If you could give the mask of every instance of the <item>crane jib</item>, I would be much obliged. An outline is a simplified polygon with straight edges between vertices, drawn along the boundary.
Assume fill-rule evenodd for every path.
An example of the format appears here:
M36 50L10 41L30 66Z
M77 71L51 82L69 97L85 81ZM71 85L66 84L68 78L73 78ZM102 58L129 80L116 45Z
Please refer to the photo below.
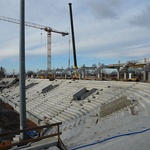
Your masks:
M51 32L57 33L63 35L61 36L65 36L69 34L68 32L63 32L53 29L53 28L41 25L35 23L25 22L25 26L26 26L30 27L35 28L46 31L47 33L47 42L48 40L47 45L47 70L51 70ZM8 17L0 16L0 20L9 22L17 24L20 24L20 20L19 20L12 18Z

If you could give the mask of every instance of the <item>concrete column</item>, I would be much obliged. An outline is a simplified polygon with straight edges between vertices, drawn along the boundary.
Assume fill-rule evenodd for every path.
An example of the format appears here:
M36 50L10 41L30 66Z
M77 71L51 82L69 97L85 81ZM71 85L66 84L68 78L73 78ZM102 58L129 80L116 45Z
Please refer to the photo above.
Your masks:
M82 79L85 79L85 70L82 70Z
M146 67L147 69L146 64L143 68L143 81L146 81L147 79L147 74Z
M117 68L117 79L120 79L120 68Z
M148 72L148 82L150 82L150 72Z
M79 73L79 80L83 79L82 78L82 73Z
M70 77L72 80L73 78L73 72L71 70Z
M67 74L65 72L65 81L67 78Z
M15 72L13 68L13 79L15 76Z
M101 67L100 67L98 68L97 69L98 78L99 80L102 76L101 70L102 71Z
M128 79L128 67L125 66L124 69L124 80Z
M62 79L63 75L61 72L61 77Z
M129 78L130 80L133 76L133 73L129 73Z
M54 79L56 79L56 74L54 74Z
M150 64L147 64L147 68L148 80L150 83Z
M98 79L102 78L101 77L101 72L98 72Z

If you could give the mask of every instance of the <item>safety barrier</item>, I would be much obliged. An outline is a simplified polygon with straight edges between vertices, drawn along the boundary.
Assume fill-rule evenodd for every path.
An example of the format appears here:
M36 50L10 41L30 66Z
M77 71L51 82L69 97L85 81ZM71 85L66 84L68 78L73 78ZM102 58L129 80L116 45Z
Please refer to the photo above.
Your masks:
M58 137L57 146L61 149L66 150L66 149L61 139L60 138L60 134L61 136L62 132L60 132L60 128L59 127L62 123L63 122L59 122L57 123L49 124L45 125L32 128L22 129L24 130L18 130L10 132L0 134L0 137L4 137L10 135L8 136L12 135L16 135L21 133L25 133L25 134L29 131L37 130L47 128L51 128L55 126L57 127L57 132L55 133L49 134L51 135L45 135L47 136L40 135L39 137L32 139L26 139L19 142L14 143L10 142L1 142L0 144L0 148L1 150L5 150L11 148L15 146L23 146L27 145L27 144L32 142L36 142L43 139L57 136Z

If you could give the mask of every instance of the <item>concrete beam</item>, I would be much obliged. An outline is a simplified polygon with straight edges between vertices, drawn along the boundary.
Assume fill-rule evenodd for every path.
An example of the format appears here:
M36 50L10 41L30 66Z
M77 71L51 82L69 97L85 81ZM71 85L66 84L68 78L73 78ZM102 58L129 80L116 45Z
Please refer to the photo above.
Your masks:
M120 109L130 105L131 103L131 101L129 100L127 100L127 96L122 96L124 97L121 97L111 102L101 106L100 108L100 112L99 113L100 117L103 117L112 113L116 111L120 110Z
M79 91L73 95L73 100L80 100L82 95L86 93L86 88L85 87L81 89Z

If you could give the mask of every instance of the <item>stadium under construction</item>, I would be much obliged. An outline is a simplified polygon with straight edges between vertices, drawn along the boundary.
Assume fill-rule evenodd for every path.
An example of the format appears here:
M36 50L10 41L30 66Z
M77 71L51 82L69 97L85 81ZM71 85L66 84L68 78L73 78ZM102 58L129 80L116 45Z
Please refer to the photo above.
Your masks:
M132 68L134 65L136 69L139 65L143 67L142 73L143 73L142 77L139 82L131 80L128 82L131 77L130 72L124 72L124 77L128 76L128 78L119 80L119 73L116 74L117 81L114 81L110 78L104 81L101 74L98 75L101 66L94 71L98 73L93 79L90 73L90 81L87 73L83 72L87 69L92 69L94 68L83 67L78 69L79 79L73 79L73 73L70 77L71 79L64 78L64 79L57 78L57 71L52 82L50 79L39 79L37 74L36 78L31 77L27 77L25 82L26 98L26 117L35 124L34 128L28 128L23 130L11 131L12 138L10 143L1 141L1 147L16 149L72 149L93 149L97 150L102 149L121 149L125 150L132 148L140 150L149 148L149 131L150 124L149 120L150 112L149 105L150 107L150 96L149 79L150 71L148 70L149 66L149 61L143 63L132 63ZM19 79L15 78L3 78L0 82L1 92L0 96L1 102L9 104L15 111L19 113L20 107ZM30 130L33 132L33 136L23 141L20 140L19 132L26 132ZM129 62L126 64L117 64L105 66L108 68L112 68L129 66ZM3 133L2 131L1 138L8 135L8 133ZM62 75L67 70L58 70ZM36 132L36 136L34 136L34 132ZM80 78L80 72L81 74L82 78ZM18 145L22 145L19 148Z
M102 65L90 67L84 66L78 69L76 58L72 13L71 4L69 2L70 15L72 34L73 51L74 61L74 68L60 69L51 70L51 54L50 43L51 32L57 31L45 26L41 28L38 25L38 29L44 29L48 34L48 51L47 70L37 72L36 76L25 76L25 57L24 28L25 24L24 19L24 0L21 0L20 29L20 69L19 76L15 78L6 78L6 77L0 80L0 115L9 129L9 132L0 127L0 150L10 149L39 150L75 150L79 149L90 150L117 150L126 150L130 149L143 150L148 150L150 146L149 139L150 141L150 82L150 63L149 59L144 59L141 61L129 61L125 63L112 64L108 65ZM115 74L106 74L105 69L115 69ZM16 115L12 115L14 112L21 116L19 121ZM11 116L5 120L6 114L11 114ZM58 32L63 35L68 35L68 33ZM11 18L7 18L5 21L11 20ZM25 125L28 120L28 126ZM18 22L16 19L14 23ZM34 24L27 24L31 26ZM18 120L20 123L16 124ZM20 125L20 131L18 126L18 125Z

